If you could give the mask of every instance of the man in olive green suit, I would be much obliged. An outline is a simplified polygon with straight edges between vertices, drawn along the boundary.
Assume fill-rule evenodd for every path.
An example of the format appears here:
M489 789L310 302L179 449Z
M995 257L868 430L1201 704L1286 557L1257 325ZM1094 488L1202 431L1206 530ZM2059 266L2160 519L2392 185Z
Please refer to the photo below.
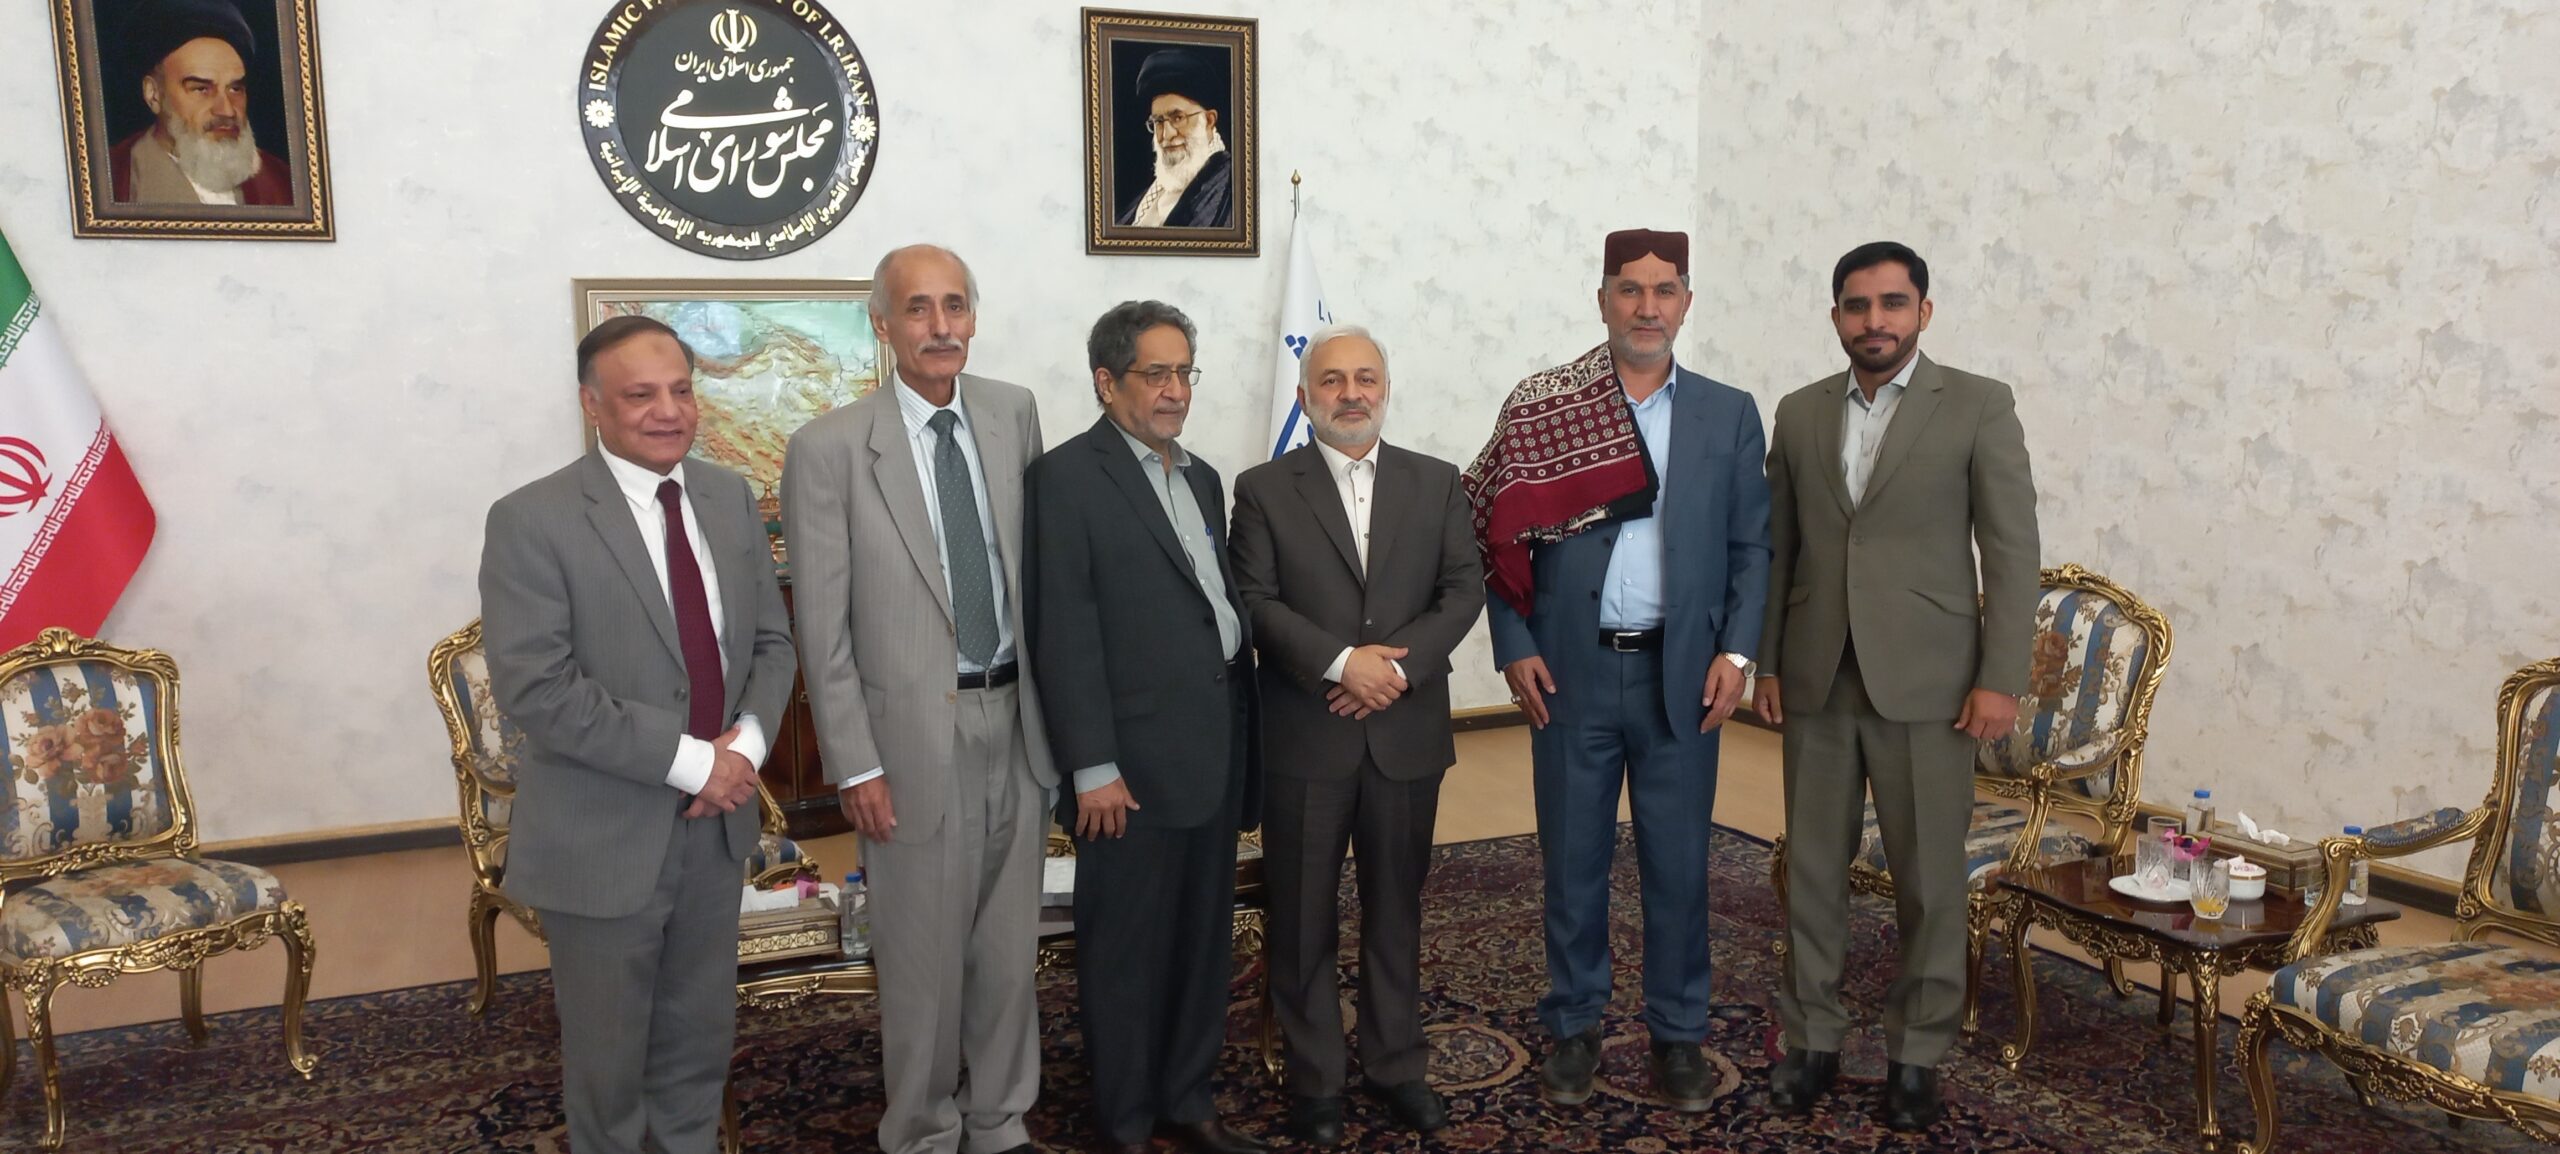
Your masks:
M1968 895L1965 852L1977 745L2010 729L2026 684L2039 573L2035 496L2022 428L2007 384L1936 365L1917 350L1931 313L1926 262L1905 246L1882 241L1850 251L1834 269L1832 318L1852 366L1782 399L1770 440L1771 582L1755 702L1764 719L1784 725L1789 955L1779 997L1787 1051L1770 1075L1773 1108L1804 1113L1832 1082L1847 1020L1838 996L1847 938L1848 868L1861 840L1863 799L1871 790L1897 898L1901 959L1884 1014L1890 1064L1883 1097L1887 1123L1897 1130L1923 1130L1941 1115L1935 1066L1959 1035L1965 981Z

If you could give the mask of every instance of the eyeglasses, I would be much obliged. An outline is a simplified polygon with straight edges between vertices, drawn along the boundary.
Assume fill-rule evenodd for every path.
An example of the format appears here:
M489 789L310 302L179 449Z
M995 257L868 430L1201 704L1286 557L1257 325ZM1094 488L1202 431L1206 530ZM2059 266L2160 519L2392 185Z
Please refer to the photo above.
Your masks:
M1124 371L1124 375L1133 375L1144 381L1149 387L1160 389L1169 387L1178 376L1187 387L1196 387L1202 376L1202 370L1196 367L1175 368L1160 365L1141 369L1134 366Z
M1144 128L1150 133L1154 133L1167 126L1176 126L1190 118L1202 115L1206 109L1187 111L1178 111L1149 117L1142 122Z

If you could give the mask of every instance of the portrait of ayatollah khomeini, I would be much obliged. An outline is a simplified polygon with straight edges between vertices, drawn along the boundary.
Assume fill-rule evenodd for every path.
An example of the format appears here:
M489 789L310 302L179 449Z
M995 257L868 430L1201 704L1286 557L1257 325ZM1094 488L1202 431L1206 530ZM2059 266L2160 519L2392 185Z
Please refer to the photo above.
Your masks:
M1143 114L1144 137L1153 155L1152 182L1122 205L1117 224L1142 227L1227 228L1233 223L1233 165L1223 133L1219 109L1228 104L1231 70L1225 50L1202 47L1167 47L1154 50L1139 63L1133 103ZM1131 137L1123 132L1121 148L1128 149Z
M117 140L110 150L113 201L120 203L235 205L292 205L294 183L286 161L260 148L251 120L252 87L273 91L275 86L253 84L251 68L276 69L276 61L259 51L260 39L234 0L138 0L124 5L101 6L101 18L121 6L122 18L106 26L112 37L101 55L127 63L129 69L109 82L134 84L153 122Z

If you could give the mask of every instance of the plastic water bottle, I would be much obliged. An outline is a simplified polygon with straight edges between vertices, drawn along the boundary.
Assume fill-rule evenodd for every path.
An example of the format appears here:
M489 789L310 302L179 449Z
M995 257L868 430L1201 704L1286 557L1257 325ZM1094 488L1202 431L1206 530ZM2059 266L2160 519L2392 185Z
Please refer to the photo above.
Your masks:
M2369 891L2369 862L2363 858L2359 858L2351 863L2346 889L2340 899L2341 905L2359 905L2366 902ZM2346 836L2357 837L2363 834L2362 826L2348 825L2343 830Z
M2189 836L2203 837L2211 835L2215 812L2208 789L2196 789L2183 813L2184 831Z
M863 871L857 870L846 875L838 899L840 915L840 950L847 960L867 960L871 954L868 897Z

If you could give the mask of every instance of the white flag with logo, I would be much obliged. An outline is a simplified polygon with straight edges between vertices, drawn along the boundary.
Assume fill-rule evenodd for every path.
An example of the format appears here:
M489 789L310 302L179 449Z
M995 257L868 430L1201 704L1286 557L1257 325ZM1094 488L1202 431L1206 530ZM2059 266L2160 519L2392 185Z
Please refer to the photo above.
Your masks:
M1310 336L1333 321L1314 266L1308 221L1302 214L1294 223L1282 306L1272 394L1271 456L1275 458L1308 442L1312 431L1296 397L1301 361L1307 350Z

